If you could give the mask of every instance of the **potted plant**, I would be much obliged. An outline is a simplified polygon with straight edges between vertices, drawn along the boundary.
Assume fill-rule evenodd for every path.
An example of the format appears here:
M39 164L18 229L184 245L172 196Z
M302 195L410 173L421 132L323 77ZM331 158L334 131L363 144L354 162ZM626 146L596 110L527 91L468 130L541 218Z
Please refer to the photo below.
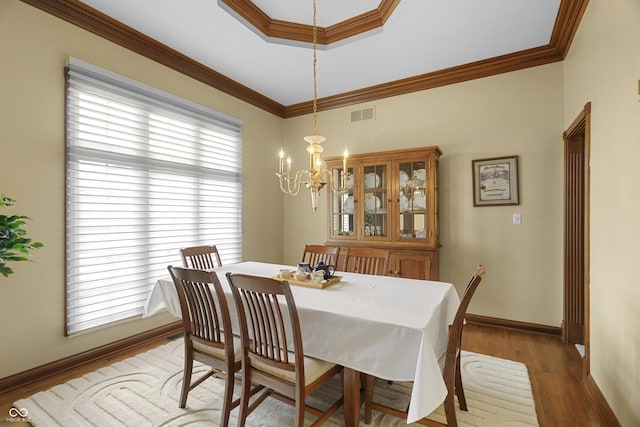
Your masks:
M28 261L31 255L30 251L34 249L40 248L44 245L39 242L32 242L32 239L27 236L27 232L23 227L30 218L22 215L0 215L0 274L6 277L14 271L5 264L9 262ZM3 194L0 197L0 207L12 206L15 201Z

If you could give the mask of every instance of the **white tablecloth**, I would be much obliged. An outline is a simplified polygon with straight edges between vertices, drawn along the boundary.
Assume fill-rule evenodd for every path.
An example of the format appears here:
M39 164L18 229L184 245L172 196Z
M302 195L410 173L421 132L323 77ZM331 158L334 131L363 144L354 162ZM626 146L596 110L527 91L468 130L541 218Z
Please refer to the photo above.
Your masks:
M343 278L339 283L323 289L291 286L300 318L305 354L389 380L414 382L407 422L411 423L429 414L444 401L446 389L438 362L446 350L448 330L459 304L459 298L454 287L449 283L337 272ZM168 278L157 281L145 305L143 317L152 315L166 308L177 317L181 317L178 299L173 283ZM269 277L276 275L281 268L294 268L290 266L253 262L242 262L215 269L227 295L232 295L224 273L230 272ZM229 304L233 317L235 317L235 304Z

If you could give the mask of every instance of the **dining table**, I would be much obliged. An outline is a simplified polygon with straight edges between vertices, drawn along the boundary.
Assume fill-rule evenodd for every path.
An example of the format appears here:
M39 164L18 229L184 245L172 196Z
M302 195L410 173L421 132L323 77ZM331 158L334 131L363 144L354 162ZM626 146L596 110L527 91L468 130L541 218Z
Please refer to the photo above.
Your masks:
M456 289L452 284L444 282L362 274L338 271L334 274L341 279L330 286L322 288L291 284L300 322L305 355L343 365L344 418L345 426L358 426L360 417L360 377L361 373L392 381L412 381L413 385L409 404L407 422L412 423L429 414L443 402L447 391L442 375L441 364L444 359L448 337L448 327L452 322L460 302ZM168 277L157 281L145 303L143 317L148 317L166 309L177 317L181 317L179 300L173 282ZM233 298L225 273L229 272L267 277L276 277L281 269L296 269L292 266L261 262L245 261L212 269L218 277L229 300ZM229 303L231 314L236 332L235 304Z

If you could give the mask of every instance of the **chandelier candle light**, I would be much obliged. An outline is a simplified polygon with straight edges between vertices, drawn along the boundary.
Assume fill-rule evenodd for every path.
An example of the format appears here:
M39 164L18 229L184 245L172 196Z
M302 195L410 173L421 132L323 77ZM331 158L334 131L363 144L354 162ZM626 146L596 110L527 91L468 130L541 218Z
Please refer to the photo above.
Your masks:
M310 157L310 165L308 170L298 170L292 179L291 174L291 157L286 155L282 148L279 154L279 170L276 174L279 179L280 189L286 194L297 195L303 183L311 192L312 207L314 211L318 209L318 199L320 190L329 182L330 190L341 195L347 191L347 181L349 177L347 166L348 153L345 147L343 162L343 166L338 182L335 182L333 174L327 169L322 170L322 161L321 154L324 149L321 144L327 139L317 134L317 7L316 0L313 1L313 83L314 87L313 108L313 134L303 138L309 144L307 151ZM285 155L286 157L286 172L285 169Z

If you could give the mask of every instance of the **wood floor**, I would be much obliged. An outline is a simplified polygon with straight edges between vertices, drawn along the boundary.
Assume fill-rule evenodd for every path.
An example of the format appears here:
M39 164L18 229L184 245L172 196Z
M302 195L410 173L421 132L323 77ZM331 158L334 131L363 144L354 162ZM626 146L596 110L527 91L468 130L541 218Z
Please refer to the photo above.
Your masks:
M538 419L540 426L577 427L608 427L606 422L601 418L582 383L582 360L575 346L562 343L559 337L541 334L524 332L503 328L471 324L465 325L462 349L524 363L528 367Z
M603 427L607 425L600 417L581 382L581 359L574 346L562 344L559 338L547 335L524 332L497 327L468 324L465 328L463 338L463 349L525 363L529 371L538 419L541 426L558 426ZM135 352L131 352L82 367L4 394L0 399L0 425L16 425L5 421L12 402L89 372L165 342L160 340L140 348Z

